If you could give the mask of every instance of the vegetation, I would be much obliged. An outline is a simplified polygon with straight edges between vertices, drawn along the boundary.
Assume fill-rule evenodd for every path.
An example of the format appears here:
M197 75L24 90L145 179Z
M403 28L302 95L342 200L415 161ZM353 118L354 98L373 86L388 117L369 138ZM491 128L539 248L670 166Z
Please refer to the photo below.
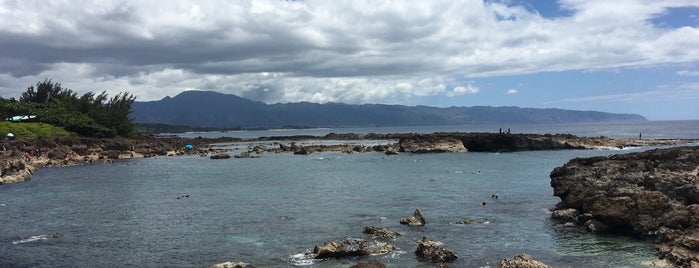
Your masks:
M127 92L122 92L111 98L104 92L97 94L90 92L78 97L76 92L62 87L60 83L55 83L47 79L42 82L37 83L36 87L31 86L21 96L20 100L0 98L0 117L7 118L24 115L35 115L32 121L53 125L83 136L98 137L112 137L116 136L131 137L135 134L135 125L129 116L135 97Z
M70 136L74 134L60 127L56 127L49 124L43 123L28 123L20 122L16 123L4 121L5 122L0 122L0 133L12 133L17 137L40 138L50 138L58 136Z

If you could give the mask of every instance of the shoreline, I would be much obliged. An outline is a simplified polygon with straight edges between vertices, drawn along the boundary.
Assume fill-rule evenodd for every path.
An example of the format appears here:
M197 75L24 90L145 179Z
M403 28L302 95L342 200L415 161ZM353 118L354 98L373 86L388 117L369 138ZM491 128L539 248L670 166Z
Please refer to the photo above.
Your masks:
M229 158L228 149L212 148L212 145L239 142L270 142L275 148L250 147L247 151L235 156L238 158L247 158L267 152L272 153L290 152L301 155L329 151L338 151L348 153L379 152L387 154L408 153L481 152L507 152L541 150L598 149L621 149L629 147L658 146L670 146L697 143L699 140L689 139L613 139L605 137L580 137L568 134L528 134L438 132L430 134L402 133L398 134L359 134L349 133L341 134L331 133L324 136L299 135L295 136L276 136L247 139L227 137L213 138L187 138L167 136L141 136L133 139L121 138L104 139L79 137L58 137L50 139L28 139L3 140L0 155L0 184L21 182L32 178L36 168L55 166L71 166L98 162L109 163L119 159L139 158L159 156L194 155ZM353 144L325 145L297 145L296 141L318 141L329 140L348 141L369 140L398 141L390 144L369 146ZM193 149L185 149L185 145L192 145Z

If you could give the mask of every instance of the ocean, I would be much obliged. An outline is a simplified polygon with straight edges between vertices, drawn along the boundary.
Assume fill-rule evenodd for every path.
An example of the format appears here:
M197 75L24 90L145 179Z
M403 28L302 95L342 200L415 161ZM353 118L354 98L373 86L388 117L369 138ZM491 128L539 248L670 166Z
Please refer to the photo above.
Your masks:
M549 176L550 171L573 158L641 151L650 148L627 148L623 150L586 150L479 153L401 154L389 156L379 153L344 154L336 151L303 155L264 153L259 158L215 160L197 156L161 157L121 160L115 163L39 169L30 181L0 186L0 267L204 267L227 261L242 261L258 267L348 267L359 262L378 260L390 267L432 267L436 265L416 258L414 241L426 236L456 251L458 258L450 267L497 267L500 260L524 252L554 267L643 267L640 262L657 259L652 241L615 235L593 235L576 228L564 227L550 219L549 209L560 200L552 195ZM187 133L182 136L228 136L323 135L329 133L380 133L454 131L497 132L498 128L511 128L513 133L570 133L579 135L637 138L640 132L644 138L699 138L699 121L663 121L635 124L585 124L529 126L484 126L283 130L276 131ZM371 239L361 231L366 226L386 227L403 234L390 241L398 248L387 255L344 259L312 260L302 255L317 245L350 238ZM400 218L409 216L419 208L428 223L423 228L399 225ZM229 148L245 149L248 143L220 145ZM478 224L453 224L465 218L477 220ZM60 233L60 238L50 238L53 233Z

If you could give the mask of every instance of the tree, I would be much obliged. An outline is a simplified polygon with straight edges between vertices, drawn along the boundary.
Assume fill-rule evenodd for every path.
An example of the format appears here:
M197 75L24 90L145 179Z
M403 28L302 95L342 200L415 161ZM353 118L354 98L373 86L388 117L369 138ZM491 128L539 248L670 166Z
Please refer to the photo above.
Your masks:
M120 93L110 99L105 91L99 94L88 92L78 98L76 93L69 89L63 88L60 83L54 83L49 78L41 82L37 83L36 87L31 86L22 94L20 101L0 99L0 116L11 116L16 113L37 115L37 119L41 122L63 127L80 135L98 137L111 137L115 136L132 137L135 133L135 125L129 116L135 97L127 92Z
M43 82L37 82L36 89L33 85L29 87L26 92L22 93L20 101L24 102L37 103L49 103L60 100L72 99L76 99L76 93L69 89L63 89L60 83L53 83L50 79L46 78Z

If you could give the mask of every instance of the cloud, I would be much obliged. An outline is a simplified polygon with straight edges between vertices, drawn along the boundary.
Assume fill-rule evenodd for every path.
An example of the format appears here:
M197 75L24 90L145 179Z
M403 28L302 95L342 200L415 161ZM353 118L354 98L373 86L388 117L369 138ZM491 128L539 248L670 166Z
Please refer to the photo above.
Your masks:
M642 103L647 104L670 103L691 100L699 100L699 83L684 83L680 84L669 84L657 86L655 89L641 92L610 94L562 99L543 103L544 105L551 104L580 103L599 103L603 102L608 103Z
M681 70L677 72L678 75L683 76L699 76L699 71L687 70Z
M514 89L510 89L506 91L506 94L509 95L517 94L518 92L518 90Z
M544 18L537 12L507 1L483 1L479 0L402 2L398 1L223 1L140 1L114 0L80 1L0 1L0 93L4 96L17 96L28 86L49 77L69 88L84 90L130 90L141 100L154 100L189 89L213 90L241 95L267 102L309 101L362 103L373 102L398 102L416 97L438 95L452 96L477 93L477 86L462 86L465 79L572 70L591 70L699 62L699 45L699 27L668 28L654 25L651 21L671 8L699 5L696 1L651 1L563 0L558 2L571 16Z
M481 91L480 90L479 88L472 85L468 85L466 86L459 86L455 87L452 91L447 93L447 96L451 97L456 96L467 94L475 94Z

